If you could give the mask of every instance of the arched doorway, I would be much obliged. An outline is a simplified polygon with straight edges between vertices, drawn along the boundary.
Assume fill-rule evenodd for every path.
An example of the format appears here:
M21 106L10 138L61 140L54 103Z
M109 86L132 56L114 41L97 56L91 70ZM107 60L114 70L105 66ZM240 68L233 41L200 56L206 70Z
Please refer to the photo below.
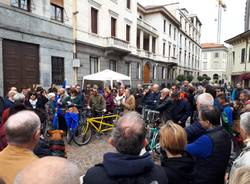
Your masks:
M213 81L216 83L218 83L219 75L218 74L214 74L213 77Z
M144 83L149 83L150 79L150 68L148 64L145 64L144 67Z

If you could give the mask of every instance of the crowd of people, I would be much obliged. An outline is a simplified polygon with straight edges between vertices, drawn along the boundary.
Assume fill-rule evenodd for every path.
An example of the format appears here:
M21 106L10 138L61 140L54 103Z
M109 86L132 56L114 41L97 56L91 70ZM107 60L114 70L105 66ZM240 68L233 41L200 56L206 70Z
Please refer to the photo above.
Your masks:
M192 84L185 80L182 84L174 84L167 87L163 85L153 84L146 86L138 84L136 89L131 89L119 84L112 88L108 87L104 88L89 84L82 90L80 85L62 88L58 88L53 84L47 91L38 85L31 89L25 88L18 92L15 86L11 88L6 97L0 99L0 113L1 117L0 130L0 183L12 184L31 183L46 183L50 184L59 183L75 184L79 183L92 184L102 183L107 184L117 183L170 184L245 184L250 183L250 91L244 88L239 84L234 88L229 88L204 84ZM54 157L42 157L35 151L42 137L44 122L53 120L56 114L58 121L57 129L67 131L67 124L64 115L71 106L80 112L84 108L92 110L94 116L103 113L120 113L121 117L116 124L108 141L117 151L104 154L103 162L89 169L83 177L82 181L78 178L85 173L80 173L76 165L62 158ZM155 163L150 154L146 151L147 141L147 129L141 114L144 108L160 112L160 140L161 152L160 163Z

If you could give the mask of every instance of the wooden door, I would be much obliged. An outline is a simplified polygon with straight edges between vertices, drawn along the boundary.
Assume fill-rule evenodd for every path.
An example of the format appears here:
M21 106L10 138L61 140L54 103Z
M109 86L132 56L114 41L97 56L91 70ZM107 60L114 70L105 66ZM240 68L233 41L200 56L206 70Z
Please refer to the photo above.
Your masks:
M32 86L32 84L38 84L39 82L39 46L37 45L14 41L8 40L3 40L3 66L4 86L4 90L5 94L6 94L10 87L14 86L18 88L20 91L20 88L28 86Z
M144 67L144 83L149 83L150 79L150 68L148 64L145 64Z

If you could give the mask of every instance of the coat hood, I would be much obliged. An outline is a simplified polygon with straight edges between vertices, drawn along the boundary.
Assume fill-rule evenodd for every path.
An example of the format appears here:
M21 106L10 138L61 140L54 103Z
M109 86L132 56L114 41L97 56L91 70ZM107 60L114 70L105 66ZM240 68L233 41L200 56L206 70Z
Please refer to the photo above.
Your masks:
M116 176L125 177L138 175L150 170L154 167L154 163L149 153L146 153L140 156L136 156L123 154L117 153L106 153L104 156L103 166L108 175L112 177Z

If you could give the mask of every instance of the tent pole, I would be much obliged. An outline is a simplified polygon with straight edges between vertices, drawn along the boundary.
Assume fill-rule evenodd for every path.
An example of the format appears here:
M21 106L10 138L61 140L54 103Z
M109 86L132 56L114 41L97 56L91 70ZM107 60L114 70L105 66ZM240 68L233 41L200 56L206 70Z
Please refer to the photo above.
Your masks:
M113 88L113 80L110 80L111 88L112 90Z

